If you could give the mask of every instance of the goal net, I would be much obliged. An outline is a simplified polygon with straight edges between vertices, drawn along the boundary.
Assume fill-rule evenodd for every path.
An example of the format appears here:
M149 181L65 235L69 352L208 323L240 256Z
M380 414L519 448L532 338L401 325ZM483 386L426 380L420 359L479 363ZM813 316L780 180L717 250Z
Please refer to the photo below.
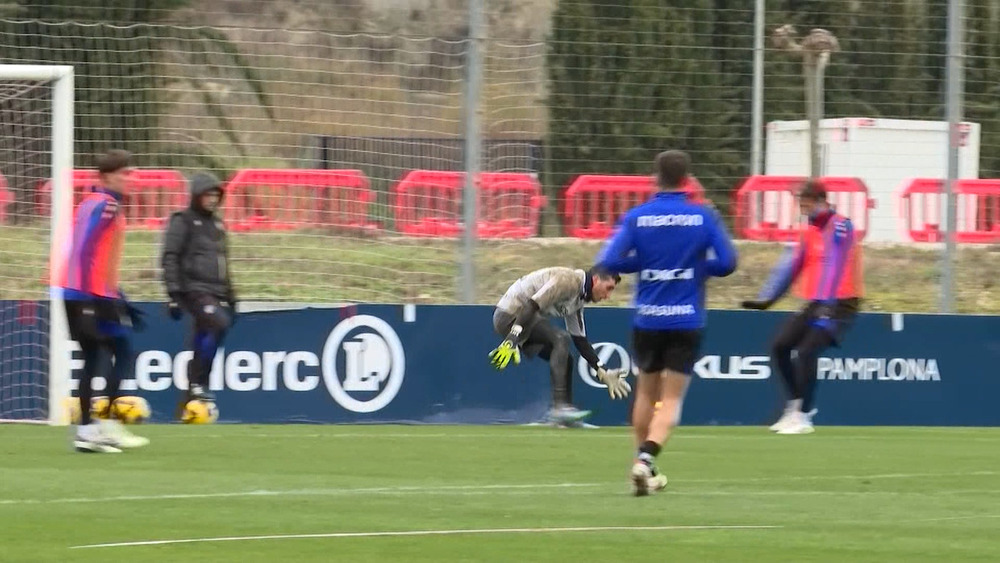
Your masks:
M465 7L425 14L427 25L360 32L335 21L324 21L322 27L268 28L204 25L197 10L180 10L175 18L198 25L119 25L106 22L9 22L12 33L0 36L0 46L17 53L8 60L72 60L76 70L76 148L81 188L94 157L113 147L132 151L137 170L150 179L128 194L128 228L121 273L122 286L133 301L156 301L165 299L157 258L166 216L189 203L185 178L198 169L214 173L227 185L222 211L229 232L234 280L243 303L266 301L302 303L457 303L465 300L460 274L466 255L462 241L465 230L466 62L472 42L464 31ZM544 198L543 181L543 43L533 38L481 48L483 86L475 104L481 108L481 171L477 226L475 302L494 303L508 284L544 261L531 239L540 232L543 209L557 206ZM571 261L581 265L592 258L592 248Z
M130 187L125 206L127 231L121 266L121 286L134 302L165 300L159 261L165 219L190 203L186 178L199 169L212 172L226 184L222 212L228 230L234 282L243 308L325 303L455 303L467 300L461 265L472 261L465 250L466 62L472 41L462 29L465 8L425 30L387 29L385 33L361 33L351 29L267 29L197 25L122 25L109 22L0 20L0 61L63 61L74 64L77 168L67 165L70 185L63 203L55 206L45 182L52 176L55 81L0 74L0 175L7 179L9 197L0 226L1 324L0 419L47 419L49 343L68 346L47 323L49 315L63 314L62 307L48 307L46 279L51 233L47 217L54 212L73 213L72 195L94 184L93 158L112 148L132 151L140 182ZM494 303L510 283L532 269L548 264L550 252L530 240L542 230L542 112L536 103L526 110L522 99L542 97L542 43L535 37L504 46L501 58L480 55L484 83L475 105L482 107L481 147L474 302ZM574 245L575 255L567 264L586 266L595 250ZM68 362L74 356L50 353Z
M49 296L50 276L54 271L49 264L58 264L57 242L68 233L72 202L67 189L72 162L72 67L0 65L0 281L4 289L0 304L0 421L62 422L62 409L50 408L67 393L69 351L61 300L58 295ZM43 186L48 186L53 204L50 212L40 213L37 205Z

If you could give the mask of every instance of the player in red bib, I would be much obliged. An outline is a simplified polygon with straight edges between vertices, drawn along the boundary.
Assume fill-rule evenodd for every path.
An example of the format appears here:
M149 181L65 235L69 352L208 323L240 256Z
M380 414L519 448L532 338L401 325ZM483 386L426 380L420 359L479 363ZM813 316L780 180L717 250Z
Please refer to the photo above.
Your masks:
M126 378L133 362L129 334L131 329L142 329L140 312L130 305L119 288L119 272L125 234L125 217L122 205L132 170L129 152L113 149L98 159L99 185L94 187L76 209L66 260L59 274L59 288L64 299L70 337L80 344L84 363L79 385L81 421L74 438L74 447L81 452L115 453L127 448L147 445L148 439L130 434L116 419L99 423L91 421L92 379L100 375L106 378L109 407L118 396L120 380ZM108 358L114 356L114 369L106 369Z
M783 415L770 429L781 434L803 434L814 432L812 423L819 354L829 346L838 344L857 314L863 294L860 245L856 242L852 222L846 217L837 213L828 203L826 189L819 180L809 180L798 195L801 212L808 217L808 225L803 229L797 246L790 250L775 268L757 300L743 301L742 307L757 310L769 309L795 283L798 296L807 301L805 307L782 326L772 345L772 363L781 376L790 397Z

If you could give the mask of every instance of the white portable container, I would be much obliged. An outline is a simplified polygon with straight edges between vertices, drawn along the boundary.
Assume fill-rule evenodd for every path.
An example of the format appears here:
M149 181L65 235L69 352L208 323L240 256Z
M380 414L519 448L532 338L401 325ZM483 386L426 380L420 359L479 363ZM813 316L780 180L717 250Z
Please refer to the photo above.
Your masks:
M846 176L859 178L868 186L870 202L867 242L909 242L901 216L900 195L914 178L945 178L947 174L947 122L852 117L821 120L819 137L821 161L820 176ZM767 125L765 170L768 175L808 176L810 162L808 121L772 121ZM977 178L979 173L980 124L964 122L960 125L959 178ZM916 223L927 222L943 226L943 196L917 210ZM972 220L970 215L975 206L974 198L963 198L958 205L957 222Z

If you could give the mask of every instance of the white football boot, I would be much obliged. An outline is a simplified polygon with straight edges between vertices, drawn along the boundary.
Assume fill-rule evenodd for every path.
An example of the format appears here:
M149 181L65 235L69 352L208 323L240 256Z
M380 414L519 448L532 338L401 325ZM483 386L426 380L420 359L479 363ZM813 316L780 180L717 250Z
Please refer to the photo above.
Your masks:
M657 474L652 476L647 479L647 489L652 493L656 493L662 491L667 485L668 481L666 475L659 471Z
M782 435L803 434L809 434L815 431L812 421L812 415L815 411L808 413L804 413L800 411L796 411L793 416L793 420L785 426L780 429L777 433Z
M122 451L117 445L116 441L112 438L104 434L102 426L99 422L95 421L87 425L79 425L76 430L73 442L73 445L76 451L86 453L121 453Z
M145 446L149 444L149 439L147 438L135 435L128 431L120 421L113 419L101 420L102 432L113 440L116 446L120 448L131 449Z
M801 399L787 401L785 409L781 417L773 424L769 428L771 432L779 432L785 428L792 425L797 419L796 414L801 410Z
M629 475L631 482L633 495L638 497L648 495L650 491L650 480L653 476L650 466L640 461L636 461L631 468Z

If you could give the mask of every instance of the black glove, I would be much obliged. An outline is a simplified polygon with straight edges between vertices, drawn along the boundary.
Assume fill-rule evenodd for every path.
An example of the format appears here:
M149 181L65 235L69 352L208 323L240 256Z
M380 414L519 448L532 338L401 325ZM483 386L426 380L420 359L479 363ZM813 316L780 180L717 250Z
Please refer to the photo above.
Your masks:
M773 305L774 301L749 300L745 300L741 302L741 307L745 309L756 310L767 310Z
M180 320L183 315L183 310L180 305L181 294L177 293L170 293L170 300L167 305L168 313L171 318L176 321Z
M126 303L126 306L133 330L140 333L146 329L147 325L144 319L145 313L130 303Z

